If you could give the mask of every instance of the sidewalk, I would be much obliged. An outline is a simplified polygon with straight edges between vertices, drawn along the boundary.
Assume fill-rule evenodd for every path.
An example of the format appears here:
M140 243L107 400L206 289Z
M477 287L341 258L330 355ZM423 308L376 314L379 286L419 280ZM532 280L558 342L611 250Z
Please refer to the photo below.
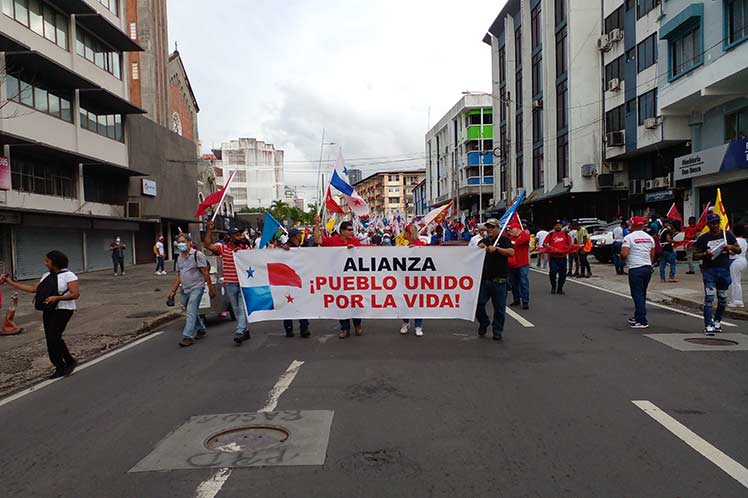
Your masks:
M685 274L689 270L686 262L680 262L677 266L676 283L662 283L659 277L659 268L655 268L648 290L648 300L665 304L676 305L698 311L703 309L704 290L700 271L697 266L695 275ZM589 259L593 277L578 280L584 282L628 295L630 294L627 276L620 276L615 274L615 267L611 264L603 264L596 261L591 255ZM736 309L728 308L725 316L734 319L748 320L748 308L740 308ZM748 298L748 283L745 274L742 282L744 299ZM536 268L536 261L532 260L532 268Z
M181 307L169 308L165 303L167 294L176 276L171 272L164 276L154 275L155 264L126 267L126 276L113 277L111 270L79 274L81 296L77 304L78 308L63 335L71 352L78 360L86 360L131 341L164 323L181 316ZM52 369L47 354L45 338L41 322L41 313L34 309L31 294L21 293L14 322L25 329L20 335L0 337L0 395L15 390L47 375ZM2 321L5 316L13 289L9 285L0 286L3 298Z

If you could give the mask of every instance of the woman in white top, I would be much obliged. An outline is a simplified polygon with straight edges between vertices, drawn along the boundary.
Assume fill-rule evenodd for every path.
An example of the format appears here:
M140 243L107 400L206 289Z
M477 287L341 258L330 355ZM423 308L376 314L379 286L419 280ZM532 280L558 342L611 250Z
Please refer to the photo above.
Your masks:
M746 235L746 226L739 225L734 228L733 232L736 237L739 246L741 250L740 254L731 255L730 273L732 282L730 289L730 301L727 307L736 308L744 306L742 291L742 275L748 266L748 261L746 258L746 253L748 250L748 242L745 237Z
M19 290L36 294L41 285L44 290L51 288L52 294L45 297L42 303L34 303L37 309L43 308L43 322L49 357L56 370L49 378L57 378L71 374L77 365L77 361L73 358L62 338L63 333L76 307L76 301L79 297L78 277L72 272L67 270L68 258L62 252L54 250L47 254L44 261L45 265L49 271L43 274L39 282L32 284L23 284L13 281L8 276L0 277L0 284L6 283ZM54 283L49 281L49 286L41 284L48 278L56 279L56 293L53 287Z

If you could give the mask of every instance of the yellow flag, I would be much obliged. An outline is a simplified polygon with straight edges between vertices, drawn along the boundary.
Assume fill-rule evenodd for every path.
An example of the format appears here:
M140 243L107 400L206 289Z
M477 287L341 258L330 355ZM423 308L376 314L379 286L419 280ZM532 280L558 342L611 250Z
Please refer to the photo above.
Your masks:
M397 236L395 240L396 240L396 246L408 246L409 244L405 237L405 232L400 232Z
M721 219L720 226L720 230L730 230L730 226L726 210L722 201L721 193L721 189L718 188L715 202L713 206L713 213L719 215ZM708 225L702 230L701 235L709 232Z
M325 224L328 233L332 233L336 224L337 216L333 215L333 217Z

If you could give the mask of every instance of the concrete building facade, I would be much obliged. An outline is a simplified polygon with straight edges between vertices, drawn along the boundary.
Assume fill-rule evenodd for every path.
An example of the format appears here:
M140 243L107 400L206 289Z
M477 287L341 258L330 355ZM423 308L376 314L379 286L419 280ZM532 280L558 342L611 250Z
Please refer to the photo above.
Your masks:
M241 138L222 143L221 149L214 151L223 171L223 179L227 178L230 171L237 171L230 187L230 193L234 199L235 209L267 207L275 200L284 200L285 187L284 178L284 152L276 149L274 145L252 138Z
M123 5L93 0L70 2L13 2L5 0L0 3L0 71L4 76L0 89L0 144L3 148L0 165L0 266L20 278L37 277L43 270L43 254L56 247L69 255L71 271L82 271L106 268L112 264L107 248L116 235L131 243L139 226L137 220L129 218L126 208L130 177L143 174L130 164L128 147L130 139L126 124L129 116L144 112L128 101L129 81L124 70L125 54L143 49L127 35ZM136 256L132 250L127 259Z
M485 212L494 196L494 170L493 165L495 154L492 97L487 94L472 94L463 96L425 135L426 168L425 173L427 202L430 207L436 207L453 200L456 212L462 214L477 215L481 207Z
M392 212L398 212L409 220L413 218L416 214L415 190L417 185L425 180L425 170L395 170L375 173L354 184L355 189L366 201L371 211L371 215L380 215Z
M168 66L168 82L169 86L168 95L169 111L170 115L169 128L179 135L195 143L197 156L200 155L200 144L198 126L198 119L199 107L183 62L179 53L176 49L169 57Z

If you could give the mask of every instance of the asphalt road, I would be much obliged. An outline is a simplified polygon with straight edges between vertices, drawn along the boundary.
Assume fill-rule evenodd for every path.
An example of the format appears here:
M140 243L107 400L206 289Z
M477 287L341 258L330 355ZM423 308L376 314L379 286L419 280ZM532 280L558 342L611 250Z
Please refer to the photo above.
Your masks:
M129 473L165 437L195 415L256 411L266 405L270 391L293 360L304 361L292 383L279 399L278 409L331 410L335 413L324 466L234 469L215 496L225 497L680 497L746 497L748 489L633 404L631 400L648 400L743 466L748 466L748 352L680 352L631 330L626 325L632 301L570 282L566 296L550 296L546 276L532 273L532 309L519 313L536 326L527 329L509 317L503 343L476 337L476 324L459 321L425 321L425 338L398 335L398 321L365 321L365 336L339 341L335 321L312 322L312 339L286 339L278 322L256 325L252 341L237 349L231 342L231 323L214 324L207 339L188 349L178 349L179 323L166 328L163 334L49 386L0 407L0 490L3 497L113 497L134 498L190 497L217 469ZM661 309L650 309L650 333L700 332L699 319ZM744 324L732 331L748 331Z

